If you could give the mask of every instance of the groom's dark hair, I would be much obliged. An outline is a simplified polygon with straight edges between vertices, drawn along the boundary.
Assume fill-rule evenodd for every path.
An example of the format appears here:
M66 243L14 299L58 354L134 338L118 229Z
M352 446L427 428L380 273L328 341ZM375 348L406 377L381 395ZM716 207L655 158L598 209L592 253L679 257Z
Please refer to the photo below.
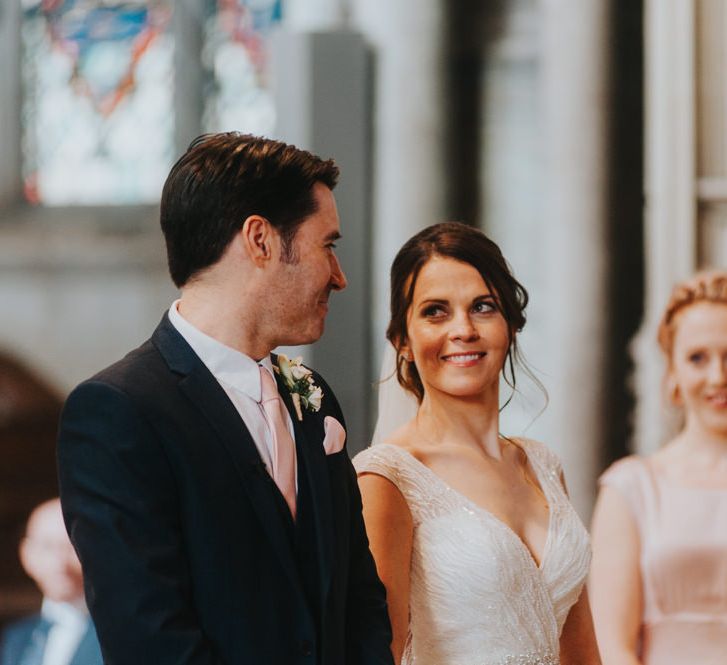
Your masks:
M332 159L325 160L309 152L276 140L233 132L203 135L195 139L171 170L162 191L160 221L166 242L169 270L175 285L180 288L196 275L218 261L248 216L259 215L267 219L280 234L284 261L296 262L293 242L298 226L308 217L317 211L317 203L313 194L313 186L319 181L332 190L337 182L340 171Z

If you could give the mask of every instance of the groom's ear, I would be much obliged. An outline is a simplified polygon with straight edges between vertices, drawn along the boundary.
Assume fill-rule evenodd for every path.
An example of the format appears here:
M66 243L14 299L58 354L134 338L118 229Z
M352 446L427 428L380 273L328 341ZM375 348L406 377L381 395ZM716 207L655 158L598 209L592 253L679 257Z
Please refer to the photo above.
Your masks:
M246 218L239 232L238 237L247 256L254 262L257 267L262 267L272 258L274 245L276 240L276 233L269 221L264 217L257 215L252 215Z

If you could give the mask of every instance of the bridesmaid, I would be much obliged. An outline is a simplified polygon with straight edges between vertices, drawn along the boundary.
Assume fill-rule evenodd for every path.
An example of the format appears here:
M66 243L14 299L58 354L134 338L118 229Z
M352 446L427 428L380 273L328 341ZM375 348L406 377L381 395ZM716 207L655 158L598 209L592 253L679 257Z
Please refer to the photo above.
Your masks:
M700 274L675 288L659 327L658 340L667 362L665 383L670 400L684 411L684 428L663 448L649 457L628 457L617 462L600 477L601 490L593 518L593 558L590 586L596 631L604 665L724 665L727 661L727 271Z

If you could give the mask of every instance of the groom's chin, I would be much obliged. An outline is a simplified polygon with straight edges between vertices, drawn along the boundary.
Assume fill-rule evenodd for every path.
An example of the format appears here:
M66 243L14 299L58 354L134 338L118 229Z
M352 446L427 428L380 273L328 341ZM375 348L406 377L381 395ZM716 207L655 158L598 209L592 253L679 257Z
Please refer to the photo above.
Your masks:
M319 340L323 335L325 327L325 321L320 321L319 325L310 325L304 330L295 331L289 338L284 340L280 345L289 346L299 346L311 344Z

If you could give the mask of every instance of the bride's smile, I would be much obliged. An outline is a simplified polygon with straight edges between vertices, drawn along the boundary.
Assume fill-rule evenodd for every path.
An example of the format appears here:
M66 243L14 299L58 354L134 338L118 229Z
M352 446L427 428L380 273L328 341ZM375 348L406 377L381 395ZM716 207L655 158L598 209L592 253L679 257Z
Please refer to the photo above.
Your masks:
M455 353L441 356L442 360L460 367L470 367L475 366L480 359L485 357L488 353L484 352L470 352L468 353Z

